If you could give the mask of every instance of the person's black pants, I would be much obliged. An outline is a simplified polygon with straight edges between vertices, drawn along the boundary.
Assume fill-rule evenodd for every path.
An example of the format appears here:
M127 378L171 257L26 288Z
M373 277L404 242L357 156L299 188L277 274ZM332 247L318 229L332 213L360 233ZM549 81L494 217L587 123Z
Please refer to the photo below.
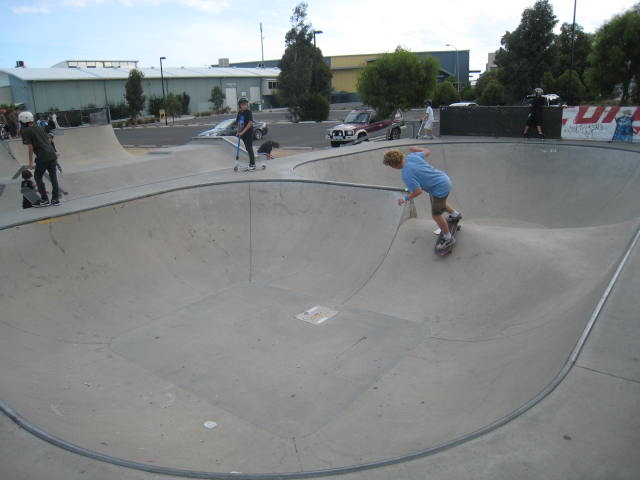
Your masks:
M255 157L253 148L252 144L253 138L253 132L251 128L250 131L247 132L241 137L245 146L245 148L249 156L249 166L255 166Z
M36 158L36 162L34 174L34 178L38 188L41 198L46 201L48 198L43 179L44 172L49 172L49 176L52 186L52 200L59 200L59 188L57 179L56 160L45 162L38 162Z

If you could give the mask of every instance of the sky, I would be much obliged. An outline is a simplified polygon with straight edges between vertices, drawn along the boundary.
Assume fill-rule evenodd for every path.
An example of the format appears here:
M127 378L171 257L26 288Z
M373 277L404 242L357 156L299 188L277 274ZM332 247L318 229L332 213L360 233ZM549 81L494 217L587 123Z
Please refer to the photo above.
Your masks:
M210 0L0 0L0 16L3 28L0 68L13 68L19 59L32 68L47 68L65 60L138 60L141 68L159 67L159 57L165 56L164 67L204 67L216 64L221 57L233 62L280 59L284 51L284 36L291 27L291 15L299 0L254 0L250 1ZM470 69L485 71L488 53L498 50L503 33L518 28L524 9L534 6L535 0L465 0L447 1L407 0L394 2L389 0L307 0L307 22L324 33L316 35L317 45L325 56L393 52L398 45L410 51L470 50ZM637 0L577 0L576 21L586 32L593 33L608 20L632 7ZM563 22L572 23L574 0L551 0L557 20L556 33Z

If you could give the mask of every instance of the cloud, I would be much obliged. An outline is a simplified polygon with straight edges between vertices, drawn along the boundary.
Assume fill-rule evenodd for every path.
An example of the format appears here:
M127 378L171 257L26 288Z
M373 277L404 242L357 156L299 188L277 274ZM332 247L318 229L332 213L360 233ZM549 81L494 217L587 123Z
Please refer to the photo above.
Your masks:
M19 15L30 14L47 14L51 13L50 8L46 5L40 5L38 6L23 6L11 7L11 11L15 14Z

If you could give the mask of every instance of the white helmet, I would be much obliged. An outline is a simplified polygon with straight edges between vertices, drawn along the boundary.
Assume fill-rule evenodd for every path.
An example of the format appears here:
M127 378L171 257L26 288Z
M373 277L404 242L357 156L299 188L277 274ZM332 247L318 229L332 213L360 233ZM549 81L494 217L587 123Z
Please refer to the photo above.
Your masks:
M23 111L18 115L18 119L20 122L25 124L28 123L34 122L34 117L32 113L28 111Z
M543 94L543 89L539 87L537 88L535 88L534 91L536 94L541 95Z

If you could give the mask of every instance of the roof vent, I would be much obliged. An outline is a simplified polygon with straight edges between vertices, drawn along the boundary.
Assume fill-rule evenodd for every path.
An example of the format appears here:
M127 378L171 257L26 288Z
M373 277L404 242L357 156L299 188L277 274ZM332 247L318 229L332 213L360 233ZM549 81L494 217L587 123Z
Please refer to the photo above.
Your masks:
M218 62L218 66L221 67L229 67L229 58L220 58Z

